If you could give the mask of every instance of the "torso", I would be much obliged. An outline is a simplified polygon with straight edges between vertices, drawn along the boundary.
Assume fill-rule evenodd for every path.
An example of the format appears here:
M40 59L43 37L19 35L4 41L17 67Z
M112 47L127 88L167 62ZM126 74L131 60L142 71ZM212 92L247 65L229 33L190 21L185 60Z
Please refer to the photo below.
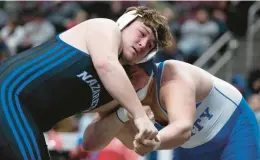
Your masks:
M191 75L196 87L196 107L196 113L194 122L194 126L192 132L192 137L181 147L188 148L192 148L198 146L207 142L217 135L217 134L225 124L229 118L233 113L239 104L242 99L242 96L238 90L228 83L213 76L199 68L180 62L172 61L175 70L181 69L181 71ZM155 88L155 81L152 87L151 92L143 102L150 106L154 113L156 121L162 126L159 130L168 123L167 118L167 113L164 112L163 109L167 109L165 107L160 105L157 100L157 91L153 88ZM161 75L157 75L156 80L157 82L161 79L157 76L162 76L167 73L167 64L166 62L164 70Z
M183 72L190 72L187 74L192 74L193 79L195 82L197 87L196 88L196 100L197 104L201 102L209 94L212 89L213 86L212 77L211 75L204 71L202 71L198 68L191 66L184 65L183 62L175 61L174 64L175 62L174 66L178 66L178 67L182 68ZM155 120L159 123L163 125L165 125L168 123L168 119L167 114L164 113L161 108L159 102L158 104L157 96L157 92L155 79L154 79L150 86L150 91L146 98L141 102L145 105L149 105L154 113L155 115ZM164 68L164 70L163 74L170 74L166 71L168 70ZM165 65L165 67L169 67L170 66Z
M85 34L86 36L87 32L91 32L90 28L89 30L88 27L88 21L85 21L65 32L61 34L60 33L60 38L65 42L71 45L81 51L87 54L89 54L88 48L87 47L85 43L85 38L86 40ZM116 108L118 107L119 103L115 100L111 100L111 101L90 111L91 112L110 112Z
M28 68L29 78L30 79L37 76L37 79L33 80L18 94L23 102L27 104L27 107L34 116L41 130L45 131L49 129L59 121L76 113L84 111L90 112L97 111L108 111L116 107L117 102L113 101L113 99L104 87L94 67L90 56L84 43L85 38L83 33L85 29L85 22L67 31L47 42L37 47L20 54L9 59L3 64L8 65L12 65L9 70L18 68L28 62L38 62ZM20 78L28 79L28 75ZM29 71L35 68L35 70L30 73ZM44 118L48 114L48 119ZM21 76L25 71L20 73ZM17 63L13 63L13 61L17 61ZM9 72L7 69L5 73Z

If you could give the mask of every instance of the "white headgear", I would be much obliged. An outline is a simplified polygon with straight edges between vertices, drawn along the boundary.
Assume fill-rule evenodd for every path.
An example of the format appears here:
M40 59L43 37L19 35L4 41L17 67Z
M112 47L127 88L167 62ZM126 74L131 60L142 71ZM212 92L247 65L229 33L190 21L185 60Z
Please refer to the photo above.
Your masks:
M136 10L131 10L133 11L130 11L124 14L120 17L119 18L116 23L117 23L121 31L129 24L135 20L136 18L141 17L143 16L139 14L136 14ZM148 61L152 58L154 57L157 52L159 48L157 44L157 47L149 53L148 53L146 57L145 57L139 62L137 63L143 63ZM157 32L155 31L156 40L158 37Z

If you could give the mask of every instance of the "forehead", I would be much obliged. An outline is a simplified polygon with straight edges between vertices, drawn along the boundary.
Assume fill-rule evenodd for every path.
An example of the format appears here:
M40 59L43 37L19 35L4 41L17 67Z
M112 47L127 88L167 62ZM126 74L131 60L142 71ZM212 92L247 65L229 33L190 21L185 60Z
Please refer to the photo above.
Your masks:
M152 30L153 29L147 26L140 20L136 20L131 24L137 29L138 28L142 28L148 31L149 33L149 35L154 42L156 40L156 36L154 35L154 31Z

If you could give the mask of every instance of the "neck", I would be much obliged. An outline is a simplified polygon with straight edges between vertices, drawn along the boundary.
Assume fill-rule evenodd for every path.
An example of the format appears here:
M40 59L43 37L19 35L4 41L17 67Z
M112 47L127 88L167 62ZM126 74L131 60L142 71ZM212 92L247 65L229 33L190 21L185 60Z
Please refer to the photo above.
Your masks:
M121 65L123 65L127 64L123 57L123 53L122 51L119 55L119 58L118 58Z
M164 114L161 109L157 101L157 96L156 81L153 79L148 89L148 93L150 93L146 96L152 99L151 104L149 105L154 114L155 118L156 121L162 125L165 126L168 124L168 120L167 115Z
M120 58L119 56L119 61L121 65L125 65L126 63L121 56Z
M152 92L153 86L154 88L154 82L155 84L154 78L151 80L151 84L150 82L147 92L148 94L149 92L148 96L150 96Z

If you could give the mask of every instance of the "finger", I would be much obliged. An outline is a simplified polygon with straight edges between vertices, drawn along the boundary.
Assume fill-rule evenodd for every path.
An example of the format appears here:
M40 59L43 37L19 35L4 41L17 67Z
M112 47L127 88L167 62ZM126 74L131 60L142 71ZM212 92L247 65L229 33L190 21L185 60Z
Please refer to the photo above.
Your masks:
M133 145L135 149L138 148L138 143L135 139L133 142Z
M149 134L146 139L154 139L158 133L158 130L153 126L155 125L152 125L151 130L149 133Z
M141 140L150 139L151 136L153 132L151 131L146 131L143 136L143 139Z
M134 151L139 155L142 156L140 151L140 147L141 148L139 144L135 139L133 143L134 147Z
M143 131L139 131L135 136L134 140L139 141L140 142L142 137Z
M144 139L142 142L143 145L147 147L154 147L156 143L154 139L150 140L151 139Z
M146 139L151 139L149 140L156 138L156 137L158 133L157 129L156 131L154 131L150 132L149 137L148 135Z
M134 150L138 155L143 156L143 155L140 151L135 148L134 149Z
M149 119L152 121L154 121L155 118L153 113L152 111L149 115Z
M137 142L139 141L134 141L134 148L136 148L138 150L142 149L146 147L144 144Z
M136 139L139 143L140 142L147 137L147 131L146 130L142 130L144 131L140 131L135 137L135 141Z
M140 149L134 148L134 150L137 154L141 156L145 156L145 154L148 154L146 153L153 151L150 149Z
M155 136L155 141L157 142L161 142L161 141L158 135Z
M141 144L136 141L134 143L135 148L134 146L134 151L141 156L144 156L146 152L147 148L147 147Z

